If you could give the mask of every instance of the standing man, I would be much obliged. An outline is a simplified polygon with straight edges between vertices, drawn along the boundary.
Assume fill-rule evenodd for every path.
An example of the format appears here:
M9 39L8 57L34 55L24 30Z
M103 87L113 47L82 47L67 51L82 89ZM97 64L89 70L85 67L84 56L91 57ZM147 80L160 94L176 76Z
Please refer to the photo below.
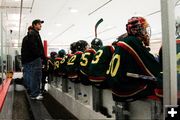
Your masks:
M44 99L43 98L43 97L40 93L40 82L42 78L42 60L43 60L47 59L45 57L44 50L40 35L39 36L39 31L40 31L42 26L41 24L45 22L38 19L37 19L32 22L32 27L33 27L31 32L29 32L28 37L28 39L26 43L26 48L24 48L24 52L26 55L25 59L24 60L24 68L29 70L27 74L29 78L30 88L30 93L31 99L40 100Z
M27 89L28 95L30 92L30 86L29 79L28 70L29 70L27 66L26 67L27 60L28 59L26 59L28 54L26 53L27 49L26 51L27 47L28 43L27 45L28 39L28 34L32 31L33 27L31 26L28 27L28 32L26 36L23 38L21 52L21 59L23 67L23 83L26 89Z

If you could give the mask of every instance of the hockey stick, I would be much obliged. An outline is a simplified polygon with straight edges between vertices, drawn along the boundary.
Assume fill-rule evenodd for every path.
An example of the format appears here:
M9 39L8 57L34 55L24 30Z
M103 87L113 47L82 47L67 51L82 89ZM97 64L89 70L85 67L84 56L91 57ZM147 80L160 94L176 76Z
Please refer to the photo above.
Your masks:
M102 18L96 23L95 28L95 38L97 38L97 29L99 25L99 24L103 22L103 19Z
M151 76L144 75L133 73L127 72L126 76L128 77L137 78L145 80L157 81L157 79Z

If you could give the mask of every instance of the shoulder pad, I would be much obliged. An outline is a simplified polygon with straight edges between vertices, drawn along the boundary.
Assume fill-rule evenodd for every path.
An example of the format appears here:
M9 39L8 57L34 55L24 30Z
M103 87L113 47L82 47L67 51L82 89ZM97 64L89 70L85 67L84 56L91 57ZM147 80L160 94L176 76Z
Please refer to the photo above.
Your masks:
M67 54L67 57L71 57L75 54Z
M62 60L62 58L58 57L59 58L55 58L55 60Z
M76 54L83 54L83 52L79 51L78 51L74 54L78 55Z
M89 52L95 54L97 52L93 49L89 49L84 52Z
M180 39L177 39L176 42L178 44L180 44Z
M110 47L109 48L112 54L113 52L114 54L115 49L114 46L108 46L106 47Z
M68 55L67 55L64 57L63 58L67 59L68 57Z
M129 45L127 43L123 41L119 41L116 45L120 47L121 47L122 43L124 45Z

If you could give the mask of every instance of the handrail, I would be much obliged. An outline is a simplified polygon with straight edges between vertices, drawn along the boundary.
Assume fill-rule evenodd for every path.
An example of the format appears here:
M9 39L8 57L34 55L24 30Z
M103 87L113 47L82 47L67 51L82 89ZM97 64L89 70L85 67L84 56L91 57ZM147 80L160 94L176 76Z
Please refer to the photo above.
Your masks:
M0 86L2 89L0 91L0 112L1 112L6 98L8 90L12 80L12 78L8 78L2 82L4 83L0 85Z

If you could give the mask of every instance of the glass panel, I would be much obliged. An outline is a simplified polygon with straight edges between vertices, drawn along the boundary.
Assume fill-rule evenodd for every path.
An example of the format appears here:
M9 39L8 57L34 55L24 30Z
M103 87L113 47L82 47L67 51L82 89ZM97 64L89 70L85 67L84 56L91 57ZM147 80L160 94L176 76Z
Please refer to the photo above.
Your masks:
M176 5L175 10L176 22L175 20L176 26L176 38L177 38L176 42L177 54L176 52L177 56L177 75L178 89L178 104L180 104L180 12L179 14L180 10L180 3L179 1Z
M0 36L1 41L0 39L1 48L0 59L0 82L2 85L3 71L3 43L2 45L3 42L2 29L1 25L3 21L1 16L2 12L0 15L0 22L1 20L0 25L0 30L1 38Z
M12 51L13 53L12 45L10 37L8 37L7 32L8 31L6 27L5 26L5 22L6 16L5 18L5 13L0 13L0 82L1 84L6 77L5 74L7 73L5 72L11 71L13 70L12 57Z

